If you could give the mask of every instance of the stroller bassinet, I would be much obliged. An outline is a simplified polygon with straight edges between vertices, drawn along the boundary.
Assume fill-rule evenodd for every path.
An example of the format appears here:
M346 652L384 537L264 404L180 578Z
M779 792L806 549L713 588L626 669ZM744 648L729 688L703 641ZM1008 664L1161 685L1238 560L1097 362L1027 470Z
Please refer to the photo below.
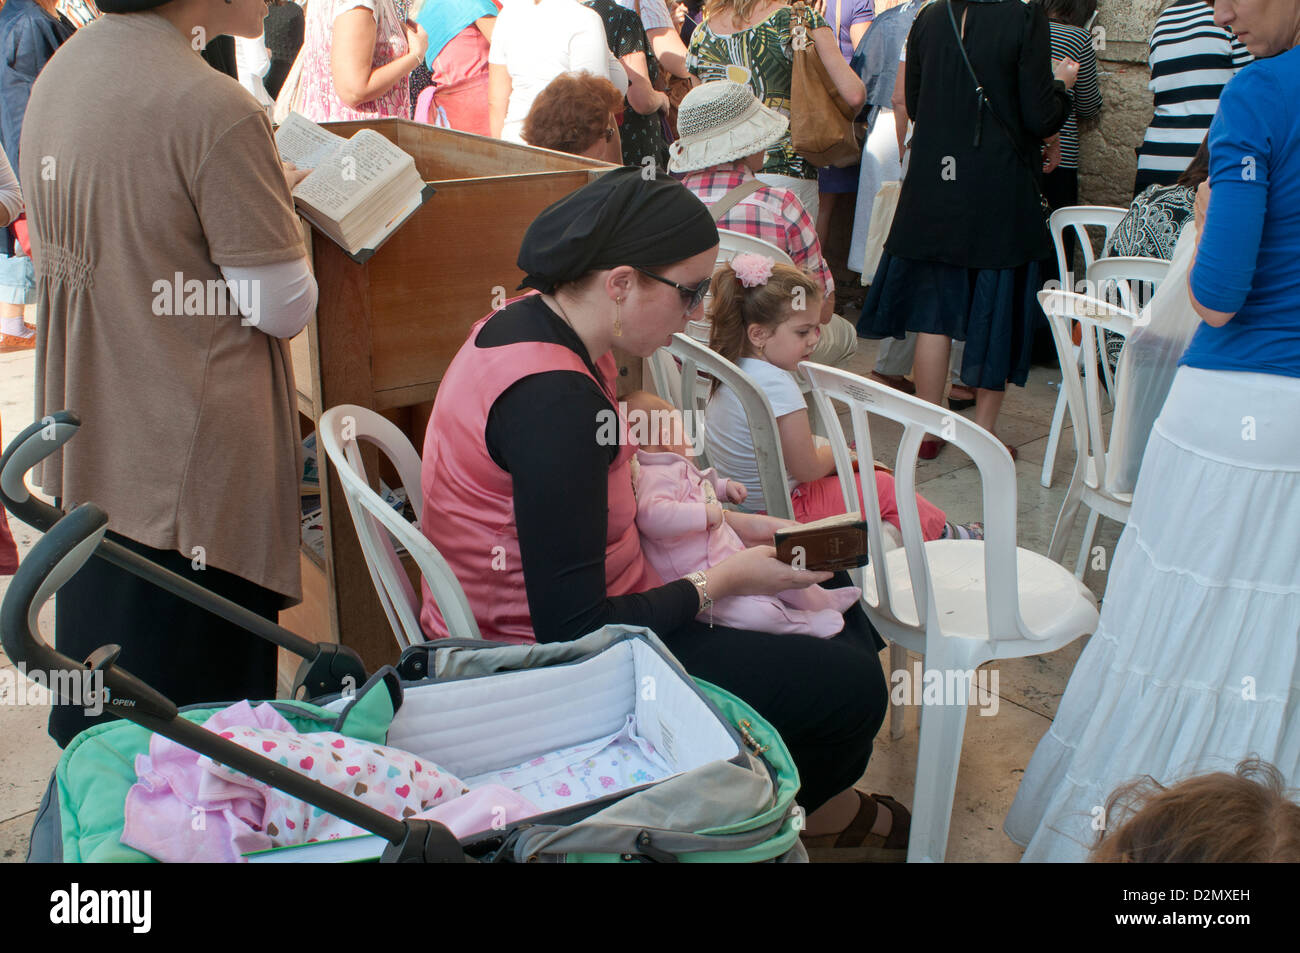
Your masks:
M383 837L382 859L453 861L796 861L807 859L798 838L802 817L794 802L798 781L792 760L776 731L742 701L715 687L692 679L649 630L612 625L572 642L516 646L452 639L412 646L395 668L383 667L356 692L272 704L299 732L333 731L413 752L462 777L482 776L616 733L629 719L669 766L668 775L458 841L441 825L429 821L397 820L200 727L221 706L195 706L180 713L169 701L114 665L118 649L106 645L81 666L46 646L34 624L41 605L94 553L103 539L108 517L92 504L84 504L55 523L23 562L0 608L0 636L11 659L31 671L98 670L108 690L107 707L126 720L96 725L73 740L60 761L33 830L29 860L125 861L150 859L120 842L126 792L135 781L134 756L145 752L154 731ZM7 505L13 494L11 449L0 468Z

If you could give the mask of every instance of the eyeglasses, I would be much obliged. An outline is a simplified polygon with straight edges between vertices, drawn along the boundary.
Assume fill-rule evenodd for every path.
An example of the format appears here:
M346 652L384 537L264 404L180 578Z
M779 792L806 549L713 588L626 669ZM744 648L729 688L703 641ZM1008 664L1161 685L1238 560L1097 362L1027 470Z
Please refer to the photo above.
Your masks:
M689 314L697 309L709 292L712 277L706 277L697 285L693 287L685 286L638 266L631 266L638 272L646 276L676 289L681 296L685 305L685 313Z

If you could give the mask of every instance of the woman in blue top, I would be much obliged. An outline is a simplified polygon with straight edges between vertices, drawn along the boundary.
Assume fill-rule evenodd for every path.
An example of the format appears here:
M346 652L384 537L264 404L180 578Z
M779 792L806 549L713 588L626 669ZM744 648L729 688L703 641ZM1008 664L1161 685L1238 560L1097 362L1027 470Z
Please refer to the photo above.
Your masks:
M1199 246L1189 284L1194 306L1202 319L1152 433L1134 494L1131 514L1114 556L1099 627L1076 666L1055 720L1033 757L1005 825L1012 839L1027 846L1025 860L1083 859L1100 826L1113 827L1122 819L1105 816L1108 795L1121 783L1148 774L1166 785L1193 774L1225 770L1250 754L1274 763L1291 786L1300 783L1300 267L1300 101L1300 4L1292 0L1218 0L1215 22L1233 30L1257 59L1226 86L1210 132L1210 178L1198 195Z

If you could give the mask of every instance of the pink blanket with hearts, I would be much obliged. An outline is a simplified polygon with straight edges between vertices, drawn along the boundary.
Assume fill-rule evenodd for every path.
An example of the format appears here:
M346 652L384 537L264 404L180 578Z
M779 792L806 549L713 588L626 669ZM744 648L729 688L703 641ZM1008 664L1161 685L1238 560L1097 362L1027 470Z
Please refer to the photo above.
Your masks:
M122 843L167 862L233 862L246 852L362 834L364 830L155 734L147 754L136 757L137 782L127 794ZM208 729L394 817L412 817L458 798L468 790L460 779L406 751L356 740L333 732L300 734L268 703L254 708L245 700L215 714L204 724Z

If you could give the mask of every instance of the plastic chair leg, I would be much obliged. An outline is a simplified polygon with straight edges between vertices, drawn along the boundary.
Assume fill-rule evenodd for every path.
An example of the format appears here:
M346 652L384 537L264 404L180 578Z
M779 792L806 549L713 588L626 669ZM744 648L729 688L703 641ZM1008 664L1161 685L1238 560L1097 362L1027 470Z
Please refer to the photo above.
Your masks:
M923 705L909 847L907 862L944 862L968 705ZM936 668L945 674L949 670L968 670L956 657L950 657L946 664L940 661L941 653L932 653L927 658L928 668Z
M1077 466L1069 486L1049 545L1048 558L1055 562L1063 564L1064 549L1074 525L1081 504L1082 490L1082 471Z
M1040 483L1045 488L1050 488L1052 484L1055 462L1062 433L1067 405L1067 400L1064 388L1064 381L1055 408L1046 449Z
M889 662L889 674L888 683L892 689L894 683L892 677L894 672L905 671L907 664L907 650L901 643L895 642L890 645ZM905 703L891 704L890 715L890 738L896 740L904 735L904 724L906 707Z
M1086 572L1088 562L1099 519L1099 514L1096 510L1090 509L1084 531L1075 572L1076 579L1082 580Z

